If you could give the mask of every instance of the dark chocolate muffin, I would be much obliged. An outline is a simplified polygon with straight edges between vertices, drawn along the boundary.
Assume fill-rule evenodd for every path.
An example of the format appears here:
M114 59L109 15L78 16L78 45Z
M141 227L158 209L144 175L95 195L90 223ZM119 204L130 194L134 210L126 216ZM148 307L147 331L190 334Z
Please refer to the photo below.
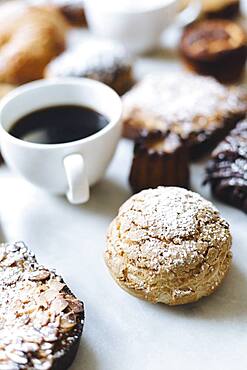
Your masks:
M125 93L133 84L132 64L129 56L124 47L118 43L105 40L100 40L90 39L92 40L85 41L78 47L64 53L50 63L47 68L45 74L47 78L58 77L85 77L94 79L102 82L108 85L121 95Z
M224 83L230 83L235 82L240 79L243 74L247 57L247 39L245 31L241 26L234 22L226 20L208 20L198 22L186 28L182 36L180 46L180 52L187 67L191 70L199 74L212 76Z
M83 303L76 298L61 278L56 273L37 263L35 256L22 242L0 245L0 269L1 277L0 281L1 291L0 316L0 344L1 348L0 369L23 370L67 370L72 363L76 355L83 327L84 315Z
M245 115L247 107L247 95L246 91L236 87L225 87L212 78L208 77L203 77L181 72L172 73L168 73L150 75L146 77L130 90L123 98L123 112L124 136L131 138L137 138L141 133L143 129L149 132L151 131L158 130L165 132L169 131L177 134L185 141L189 149L190 158L196 160L212 150Z
M157 131L148 133L143 133L141 137L136 142L134 150L134 155L129 180L133 192L138 192L144 189L155 188L161 185L170 186L179 186L187 188L189 187L189 162L188 149L177 134L168 132L164 133Z
M209 183L214 196L223 201L233 206L241 209L247 213L247 119L238 124L234 130L226 137L224 141L220 143L213 153L212 158L209 163L206 171L207 173L205 183Z

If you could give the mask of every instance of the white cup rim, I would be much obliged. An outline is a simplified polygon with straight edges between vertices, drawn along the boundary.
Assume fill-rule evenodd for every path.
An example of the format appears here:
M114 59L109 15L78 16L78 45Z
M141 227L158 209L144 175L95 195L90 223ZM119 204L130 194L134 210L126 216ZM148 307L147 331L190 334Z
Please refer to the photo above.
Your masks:
M86 78L70 77L68 78L59 78L38 80L31 82L25 84L16 88L10 92L1 100L0 105L0 132L7 136L10 141L19 145L35 149L52 149L65 148L69 147L73 144L82 144L89 143L103 136L113 129L119 122L121 118L122 112L122 102L120 97L112 88L101 82L92 79ZM2 121L2 112L5 107L8 104L17 97L19 97L22 93L29 92L37 88L45 86L62 86L60 85L76 86L80 85L85 86L93 86L96 88L102 88L109 92L113 96L113 100L115 100L115 104L118 104L119 108L116 113L114 117L110 119L108 124L103 128L99 131L94 134L82 139L77 140L64 143L52 144L35 143L26 141L15 137L9 133L7 129L3 126ZM44 108L49 106L48 104Z
M169 2L165 2L165 0L163 4L161 0L159 1L161 2L149 7L144 7L144 6L139 8L127 9L122 8L118 10L117 8L111 7L103 7L99 10L102 12L112 14L129 15L134 14L132 15L137 15L150 13L162 10L178 2L178 0L169 0ZM89 7L92 6L97 5L97 0L94 5L93 2L94 0L85 0L85 6L89 5Z

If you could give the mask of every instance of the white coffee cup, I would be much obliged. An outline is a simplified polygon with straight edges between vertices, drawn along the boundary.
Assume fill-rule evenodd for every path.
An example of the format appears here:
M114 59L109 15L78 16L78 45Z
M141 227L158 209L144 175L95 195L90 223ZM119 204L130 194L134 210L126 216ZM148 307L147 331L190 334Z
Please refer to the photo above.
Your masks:
M181 0L152 0L146 1L138 0L129 0L129 6L123 7L120 5L128 0L109 0L105 1L101 0L85 0L85 9L89 27L94 34L121 42L132 53L138 53L150 50L158 45L163 31L170 25L175 22L184 26L197 18L200 13L201 7L201 0L191 0L183 11L179 11Z
M74 204L83 203L89 199L89 186L94 184L100 180L112 158L121 134L121 118L122 106L120 97L109 87L99 82L88 79L69 78L57 80L43 80L29 83L17 88L2 100L0 106L0 140L2 154L6 162L10 167L32 183L50 192L58 194L66 194L69 201ZM27 114L39 109L45 108L50 106L67 105L73 104L89 107L104 115L109 119L109 123L98 132L86 138L71 142L59 144L41 144L28 142L14 137L7 132L16 121Z

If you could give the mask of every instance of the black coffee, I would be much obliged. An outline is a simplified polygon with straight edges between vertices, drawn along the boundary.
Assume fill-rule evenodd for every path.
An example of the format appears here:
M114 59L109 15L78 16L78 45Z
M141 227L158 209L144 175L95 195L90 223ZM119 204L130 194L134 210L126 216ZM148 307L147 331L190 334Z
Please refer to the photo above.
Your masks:
M110 121L103 115L87 107L74 105L64 105L62 106L55 106L35 111L21 118L13 124L9 131L11 135L22 140L35 143L48 144L56 144L65 143L82 139L90 136L96 133L106 126Z

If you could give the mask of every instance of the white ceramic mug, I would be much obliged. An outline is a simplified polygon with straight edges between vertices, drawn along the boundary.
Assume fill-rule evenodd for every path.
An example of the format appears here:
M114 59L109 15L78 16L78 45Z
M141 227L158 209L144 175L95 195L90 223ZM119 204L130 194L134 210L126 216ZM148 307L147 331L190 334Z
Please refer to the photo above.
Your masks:
M85 0L85 7L87 19L92 32L99 36L110 38L123 43L128 50L133 53L138 53L150 50L157 46L164 30L170 25L175 22L183 26L191 22L197 18L200 13L201 7L201 0L191 0L183 11L179 11L181 0L151 0L148 2L137 0L141 3L136 6L135 0L131 0L129 7L122 7L120 3L128 0L115 1L91 0Z
M88 79L68 78L70 79L36 81L19 87L5 97L0 103L0 139L2 155L9 166L32 183L50 192L60 194L67 194L68 199L72 204L85 203L89 198L89 186L95 184L103 175L112 158L121 134L121 118L122 106L120 97L109 87L99 82ZM87 106L106 116L109 120L108 124L98 132L84 139L61 144L41 144L28 142L14 137L7 132L17 120L29 113L39 109L51 106L66 105L76 105Z

